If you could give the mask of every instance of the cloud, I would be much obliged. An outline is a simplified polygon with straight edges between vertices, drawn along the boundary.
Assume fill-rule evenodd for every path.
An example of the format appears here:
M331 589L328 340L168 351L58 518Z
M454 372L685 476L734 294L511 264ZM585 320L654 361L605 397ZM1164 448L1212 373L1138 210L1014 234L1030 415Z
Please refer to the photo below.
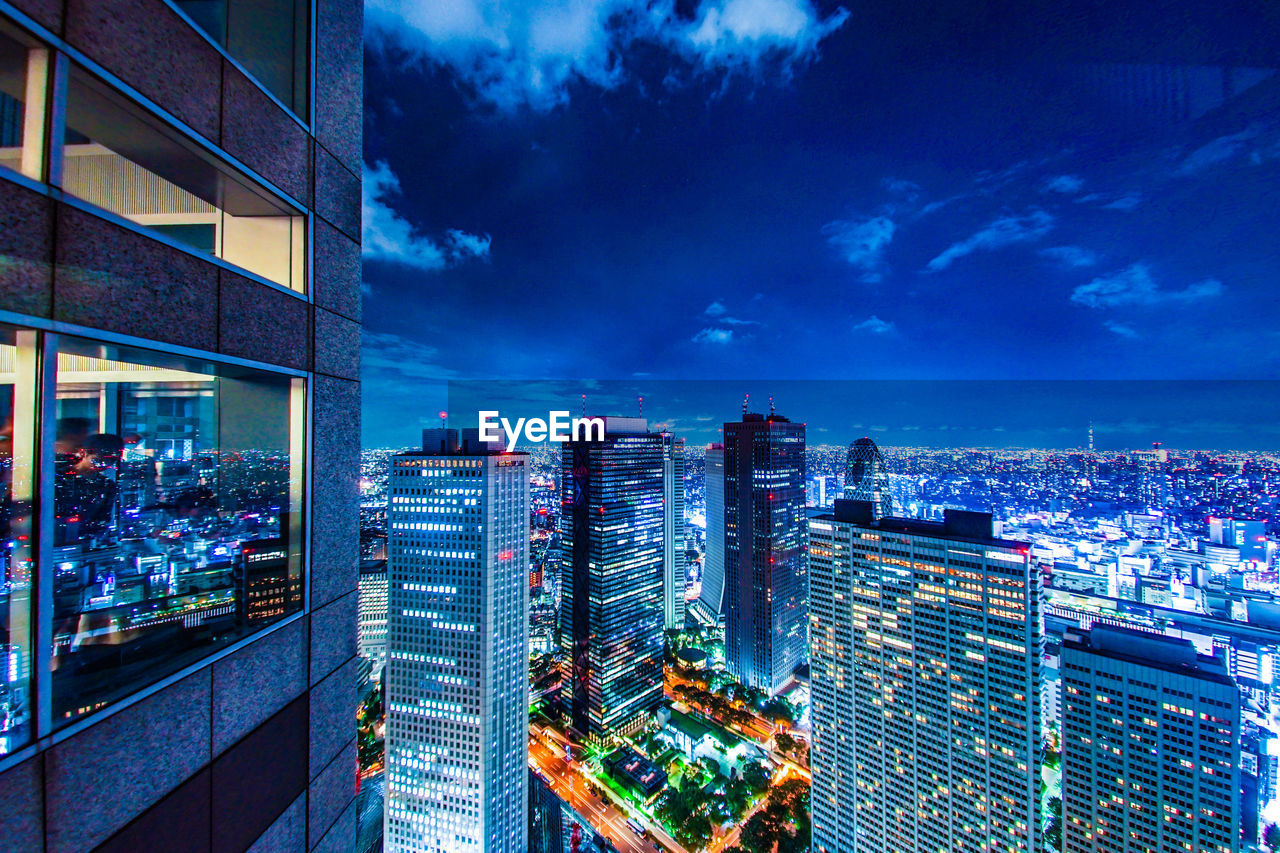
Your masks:
M1052 247L1041 250L1039 254L1044 257L1057 261L1065 267L1070 268L1077 268L1095 266L1099 261L1101 256L1095 251L1087 248L1071 245Z
M954 244L926 264L927 271L934 272L946 269L956 260L978 251L992 251L1010 245L1038 240L1052 230L1055 219L1045 211L1033 210L1024 216L1005 216L996 219L983 229L964 240Z
M691 340L695 343L706 344L717 344L722 345L730 343L734 336L734 331L730 329L707 327L701 330L693 336Z
M700 72L757 74L766 62L773 62L785 77L796 64L812 59L821 40L843 25L849 14L841 8L823 18L810 0L704 0L691 15L677 13L677 0L551 0L535 3L518 0L368 0L367 9L372 44L394 43L451 70L480 100L508 111L524 106L543 111L567 102L572 85L583 83L609 90L621 84L627 74L624 54L634 42L654 44L681 57Z
M1211 166L1228 160L1235 156L1247 143L1258 135L1257 128L1248 128L1237 133L1216 138L1198 148L1185 158L1176 172L1180 175L1193 175Z
M1105 209L1124 211L1129 211L1134 209L1140 205L1142 201L1142 196L1135 192L1131 192L1101 206Z
M762 325L760 321L754 320L747 320L727 315L728 308L721 301L717 300L711 303L703 312L704 316L712 319L716 322L721 324L734 326L753 325Z
M362 256L367 260L399 264L427 271L439 270L469 258L488 257L491 239L488 235L476 235L454 229L448 230L443 241L437 242L417 232L411 223L390 205L390 200L401 194L399 180L386 162L380 160L371 169L366 163L363 168L362 207Z
M717 300L712 302L704 311L705 315L709 317L716 317L721 316L727 313L727 309L722 302Z
M883 320L873 315L853 326L853 331L864 331L872 334L881 335L892 333L897 329L893 322Z
M1123 338L1135 340L1141 337L1132 326L1112 321L1106 321L1103 326L1115 334Z
M910 202L914 202L922 193L922 188L916 183L909 180L885 177L880 183L886 191L893 195L901 197Z
M405 379L449 379L457 372L434 363L440 354L437 349L397 334L363 331L361 338L361 359L362 371L367 379L373 373L386 380Z
M881 280L885 269L883 258L885 249L891 242L896 229L895 222L886 216L877 216L863 220L838 220L827 223L822 230L829 244L837 249L848 263L863 272L862 278L864 282L873 283Z
M1073 195L1081 191L1085 183L1079 176L1065 174L1050 177L1045 180L1043 190L1049 192Z
M1152 277L1148 266L1143 263L1136 263L1109 275L1099 277L1086 284L1076 287L1070 297L1071 301L1090 308L1109 308L1123 306L1146 306L1170 302L1191 302L1219 296L1224 290L1223 284L1215 279L1207 279L1192 284L1182 290L1162 290Z

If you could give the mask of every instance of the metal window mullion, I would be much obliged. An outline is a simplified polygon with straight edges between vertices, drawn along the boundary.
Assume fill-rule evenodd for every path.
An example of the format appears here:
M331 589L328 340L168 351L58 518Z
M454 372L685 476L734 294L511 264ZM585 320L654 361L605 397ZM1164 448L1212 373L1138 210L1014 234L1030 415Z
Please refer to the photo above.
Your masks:
M39 738L52 733L52 702L53 596L54 476L54 448L56 437L56 368L57 334L40 332L37 337L34 362L34 388L36 436L35 489L35 526L36 535L35 584L34 664L32 671L36 694L36 733Z

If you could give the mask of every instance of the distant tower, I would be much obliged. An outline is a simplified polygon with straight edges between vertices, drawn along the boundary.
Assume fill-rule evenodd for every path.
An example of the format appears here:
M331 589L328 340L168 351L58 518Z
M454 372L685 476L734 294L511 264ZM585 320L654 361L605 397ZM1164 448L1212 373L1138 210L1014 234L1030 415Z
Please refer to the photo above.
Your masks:
M684 439L662 432L663 462L663 555L664 573L663 588L665 628L679 630L685 626L685 593L687 577L685 535L685 492L684 488L685 460Z
M705 472L706 540L700 600L717 621L722 618L724 611L725 567L725 493L724 465L725 455L724 445L717 443L709 446L705 452Z
M1086 466L1086 474L1091 483L1096 475L1096 464L1094 434L1094 425L1090 420L1088 434L1088 454Z
M879 449L872 439L864 437L852 443L848 449L844 495L846 499L870 501L878 518L892 515L892 501L885 462Z

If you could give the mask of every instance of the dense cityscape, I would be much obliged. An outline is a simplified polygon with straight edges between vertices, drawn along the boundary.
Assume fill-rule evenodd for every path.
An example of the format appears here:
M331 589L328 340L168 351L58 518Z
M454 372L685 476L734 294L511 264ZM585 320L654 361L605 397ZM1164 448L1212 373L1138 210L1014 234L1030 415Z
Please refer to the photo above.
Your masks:
M400 501L392 472L413 459L525 459L528 485L527 588L510 592L512 602L527 594L527 734L529 850L835 851L871 837L875 849L1128 850L1123 834L1149 830L1163 845L1222 851L1271 849L1279 838L1280 707L1273 700L1273 666L1280 640L1277 514L1280 510L1280 457L1273 453L1152 447L1132 450L884 447L865 437L848 445L804 445L804 427L779 416L748 415L724 426L725 443L693 448L635 418L608 418L605 441L536 444L510 453L434 429L424 434L425 451L367 450L362 454L360 647L367 683L360 772L386 802L388 849L422 849L437 801L425 793L433 774L414 771L424 729L402 728L416 714L394 669L415 644L397 650L398 569ZM616 619L571 603L601 584L631 584ZM670 488L679 471L684 548L662 549ZM614 565L634 567L621 580L577 556L572 539L584 530ZM765 482L766 540L733 536ZM769 588L767 614L738 596L741 583ZM752 551L769 554L768 571L743 579ZM949 773L924 775L921 758L946 755ZM1182 732L1176 711L1202 723ZM610 468L632 472L628 480L604 479ZM674 583L678 610L661 592ZM726 503L726 495L747 495L746 505ZM393 844L396 818L407 832ZM587 515L574 519L575 494ZM1142 711L1150 729L1132 728ZM1128 746L1138 736L1154 748Z

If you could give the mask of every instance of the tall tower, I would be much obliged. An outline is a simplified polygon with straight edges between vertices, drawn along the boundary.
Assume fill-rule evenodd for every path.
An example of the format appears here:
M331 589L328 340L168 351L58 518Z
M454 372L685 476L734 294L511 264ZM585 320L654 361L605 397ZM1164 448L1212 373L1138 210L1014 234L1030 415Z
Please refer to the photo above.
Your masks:
M562 451L561 580L560 636L562 649L570 660L562 688L573 728L592 740L603 741L641 725L661 703L663 690L662 651L664 553L664 437L650 431L642 418L607 417L603 438L576 439L565 444Z
M386 756L387 788L384 837L388 853L524 853L527 849L527 716L529 480L526 454L502 453L502 442L479 442L477 430L424 430L424 450L395 456L389 476L389 569Z
M663 501L664 513L663 536L663 580L664 626L667 630L683 628L685 619L686 557L685 534L685 453L684 440L662 432L663 462Z
M804 658L807 642L804 535L805 479L805 426L772 413L766 417L758 414L744 414L742 422L724 423L725 579L725 652L730 671L743 683L774 694L782 688Z
M1203 853L1237 853L1240 849L1240 757L1241 695L1221 659L1199 655L1189 641L1096 623L1090 632L1067 633L1061 657L1063 717L1062 776L1063 806L1063 850L1069 853Z
M847 455L844 495L846 499L868 501L872 503L878 517L892 515L892 499L886 467L881 451L871 438L863 437L850 444Z
M947 510L943 522L876 516L871 502L839 500L833 513L809 519L813 717L813 850L817 853L978 853L1039 853L1040 749L1039 685L1043 645L1040 582L1024 543L995 538L990 514Z
M725 455L724 444L712 444L706 449L704 486L706 521L706 542L700 594L699 598L706 611L718 621L724 614L725 566L725 538L724 463Z

